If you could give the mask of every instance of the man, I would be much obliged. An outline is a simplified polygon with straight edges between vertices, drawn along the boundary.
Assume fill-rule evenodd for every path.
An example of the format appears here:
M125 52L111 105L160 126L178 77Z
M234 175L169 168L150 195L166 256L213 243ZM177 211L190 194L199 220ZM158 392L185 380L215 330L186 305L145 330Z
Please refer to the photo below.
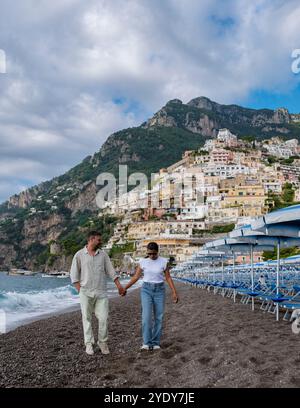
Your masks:
M127 293L120 283L118 277L115 272L109 257L106 252L100 249L101 243L101 234L95 230L88 233L88 240L87 245L76 253L73 259L70 274L71 280L79 293L82 316L84 339L87 355L94 355L93 344L94 346L94 339L91 322L92 320L92 313L94 312L98 320L99 325L98 332L98 346L103 354L109 354L109 349L107 344L108 336L107 324L108 314L108 302L106 277L110 277L114 282L118 289L120 295L123 296Z
M259 279L258 281L261 286L266 286L266 279L264 275L262 274L261 274Z

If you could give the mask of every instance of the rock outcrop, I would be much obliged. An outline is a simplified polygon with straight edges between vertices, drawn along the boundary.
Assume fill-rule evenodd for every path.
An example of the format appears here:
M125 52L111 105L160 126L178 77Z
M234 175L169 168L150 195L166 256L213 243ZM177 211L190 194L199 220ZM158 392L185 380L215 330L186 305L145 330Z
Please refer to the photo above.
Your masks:
M271 137L276 132L287 134L290 132L288 125L293 121L287 109L281 108L274 111L269 109L263 109L257 110L244 108L237 105L223 105L212 101L208 98L202 96L191 100L187 104L183 104L180 100L175 99L170 101L150 119L143 125L146 129L154 126L179 127L186 129L194 133L198 133L206 137L215 137L219 128L227 127L234 133L239 135L248 129L251 134L251 129L256 128L256 132L265 133L265 137L268 137L268 133L272 133ZM282 125L280 127L275 125Z

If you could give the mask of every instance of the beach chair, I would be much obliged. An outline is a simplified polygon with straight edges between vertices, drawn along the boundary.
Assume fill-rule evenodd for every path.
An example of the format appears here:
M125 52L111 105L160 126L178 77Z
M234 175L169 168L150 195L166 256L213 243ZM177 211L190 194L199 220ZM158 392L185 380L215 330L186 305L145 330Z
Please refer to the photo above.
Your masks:
M269 308L269 307L272 302L272 297L274 297L276 293L276 285L272 283L270 284L265 285L267 286L261 286L259 295L258 296L258 300L261 301L260 310L263 310L261 311L266 312Z
M244 289L238 289L238 293L241 294L241 298L240 302L244 304L248 304L251 299L257 297L259 294L260 284L258 283L255 284L252 291L252 286L250 282L249 285Z

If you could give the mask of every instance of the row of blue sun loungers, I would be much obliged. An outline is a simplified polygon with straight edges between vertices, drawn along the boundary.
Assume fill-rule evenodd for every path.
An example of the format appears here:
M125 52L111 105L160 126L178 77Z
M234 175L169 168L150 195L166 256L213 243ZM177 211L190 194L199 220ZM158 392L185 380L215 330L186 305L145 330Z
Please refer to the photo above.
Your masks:
M220 272L214 275L216 280L192 277L177 277L176 279L190 285L211 291L215 294L221 294L222 296L234 299L234 301L239 300L242 304L247 304L254 298L256 304L260 304L260 309L264 312L275 313L278 304L280 310L283 314L283 320L290 321L292 313L295 309L300 309L300 277L299 270L295 268L282 268L281 273L286 275L283 283L279 287L279 293L277 294L276 280L274 278L274 270L272 268L263 270L255 270L256 275L267 275L266 284L261 284L256 277L254 284L253 291L250 276L250 271L244 269L242 273L237 272L235 283L226 276L223 282Z

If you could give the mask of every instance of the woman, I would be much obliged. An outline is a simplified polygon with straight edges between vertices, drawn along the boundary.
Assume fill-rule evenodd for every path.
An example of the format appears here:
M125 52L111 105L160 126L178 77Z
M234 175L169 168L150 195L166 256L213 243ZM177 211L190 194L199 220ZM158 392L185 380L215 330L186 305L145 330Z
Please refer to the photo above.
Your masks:
M135 274L125 287L126 290L136 283L141 276L143 271L144 276L141 291L142 317L142 324L143 344L140 350L156 350L160 349L160 341L161 335L165 301L165 278L171 289L173 301L177 303L179 299L173 282L170 273L167 259L163 258L158 255L158 245L154 242L150 242L147 246L147 258L141 259L137 268ZM154 325L152 325L152 309L154 314Z

